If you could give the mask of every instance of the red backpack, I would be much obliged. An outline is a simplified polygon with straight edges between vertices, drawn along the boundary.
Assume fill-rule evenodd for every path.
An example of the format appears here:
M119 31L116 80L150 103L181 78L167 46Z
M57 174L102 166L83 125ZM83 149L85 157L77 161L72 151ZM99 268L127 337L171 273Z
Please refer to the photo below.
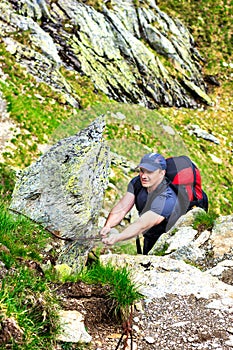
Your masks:
M186 207L187 207L186 212L194 207L200 207L207 211L208 211L208 199L206 193L203 191L202 186L200 171L188 156L178 156L176 157L170 157L166 159L167 167L166 173L166 177L170 180L170 185L174 190L179 197L180 195Z

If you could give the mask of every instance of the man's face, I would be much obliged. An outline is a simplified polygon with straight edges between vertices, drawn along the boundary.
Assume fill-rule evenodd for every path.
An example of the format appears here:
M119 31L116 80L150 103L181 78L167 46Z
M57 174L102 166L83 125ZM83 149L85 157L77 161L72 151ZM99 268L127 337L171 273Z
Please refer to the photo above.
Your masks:
M140 172L139 173L142 186L148 189L150 189L151 187L152 190L156 188L158 184L160 184L162 180L164 177L165 171L160 169L157 170L152 172L147 170L144 168L140 168Z

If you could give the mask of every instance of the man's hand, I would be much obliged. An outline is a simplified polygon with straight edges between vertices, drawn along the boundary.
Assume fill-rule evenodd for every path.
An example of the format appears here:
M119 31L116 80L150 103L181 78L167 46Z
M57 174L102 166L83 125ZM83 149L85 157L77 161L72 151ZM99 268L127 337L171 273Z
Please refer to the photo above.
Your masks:
M110 236L108 237L104 237L102 240L103 243L110 246L115 244L115 243L119 241L119 234L110 234Z
M127 227L119 234L115 234L111 233L109 237L107 237L107 232L108 234L110 230L111 229L106 226L102 229L101 234L102 232L102 242L107 245L112 245L118 242L127 240L137 236L141 234L152 227L153 226L157 225L164 220L164 217L157 214L151 211L147 211L134 222Z
M103 238L107 236L107 234L110 232L111 228L111 227L107 225L108 226L104 226L100 232L100 234Z

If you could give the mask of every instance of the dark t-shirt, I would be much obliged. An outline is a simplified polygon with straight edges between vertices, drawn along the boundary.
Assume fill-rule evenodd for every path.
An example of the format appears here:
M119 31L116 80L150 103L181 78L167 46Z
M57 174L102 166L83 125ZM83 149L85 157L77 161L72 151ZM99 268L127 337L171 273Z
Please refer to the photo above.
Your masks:
M153 234L155 232L161 234L168 231L174 224L181 215L181 210L180 205L177 199L177 195L169 185L164 186L164 190L156 195L153 191L148 195L147 189L141 186L139 191L134 189L136 189L136 183L140 180L139 176L137 176L132 179L128 185L127 191L131 193L135 194L135 204L138 211L140 215L147 202L147 211L151 210L153 212L165 218L159 225L154 226L147 231L146 234L147 235Z

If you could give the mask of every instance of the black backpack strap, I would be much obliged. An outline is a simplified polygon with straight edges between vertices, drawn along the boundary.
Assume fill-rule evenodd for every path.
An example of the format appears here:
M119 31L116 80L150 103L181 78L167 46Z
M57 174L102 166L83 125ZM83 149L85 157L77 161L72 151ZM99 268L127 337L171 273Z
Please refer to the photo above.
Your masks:
M138 175L138 177L133 186L134 186L134 194L136 198L142 188L141 181L140 182L140 178ZM142 250L141 245L140 238L138 235L136 238L136 244L137 254L142 254ZM135 198L135 202L136 204L136 200Z
M140 238L138 235L136 238L136 244L137 254L142 254L142 250L141 245Z
M192 192L193 190L193 200L196 201L197 201L196 188L195 189L196 181L196 167L192 161L191 165L192 163L192 167L194 178Z
M202 190L202 199L198 199L190 202L190 203L189 207L187 211L188 211L195 207L199 207L203 209L207 212L208 212L208 206L209 206L207 194Z

